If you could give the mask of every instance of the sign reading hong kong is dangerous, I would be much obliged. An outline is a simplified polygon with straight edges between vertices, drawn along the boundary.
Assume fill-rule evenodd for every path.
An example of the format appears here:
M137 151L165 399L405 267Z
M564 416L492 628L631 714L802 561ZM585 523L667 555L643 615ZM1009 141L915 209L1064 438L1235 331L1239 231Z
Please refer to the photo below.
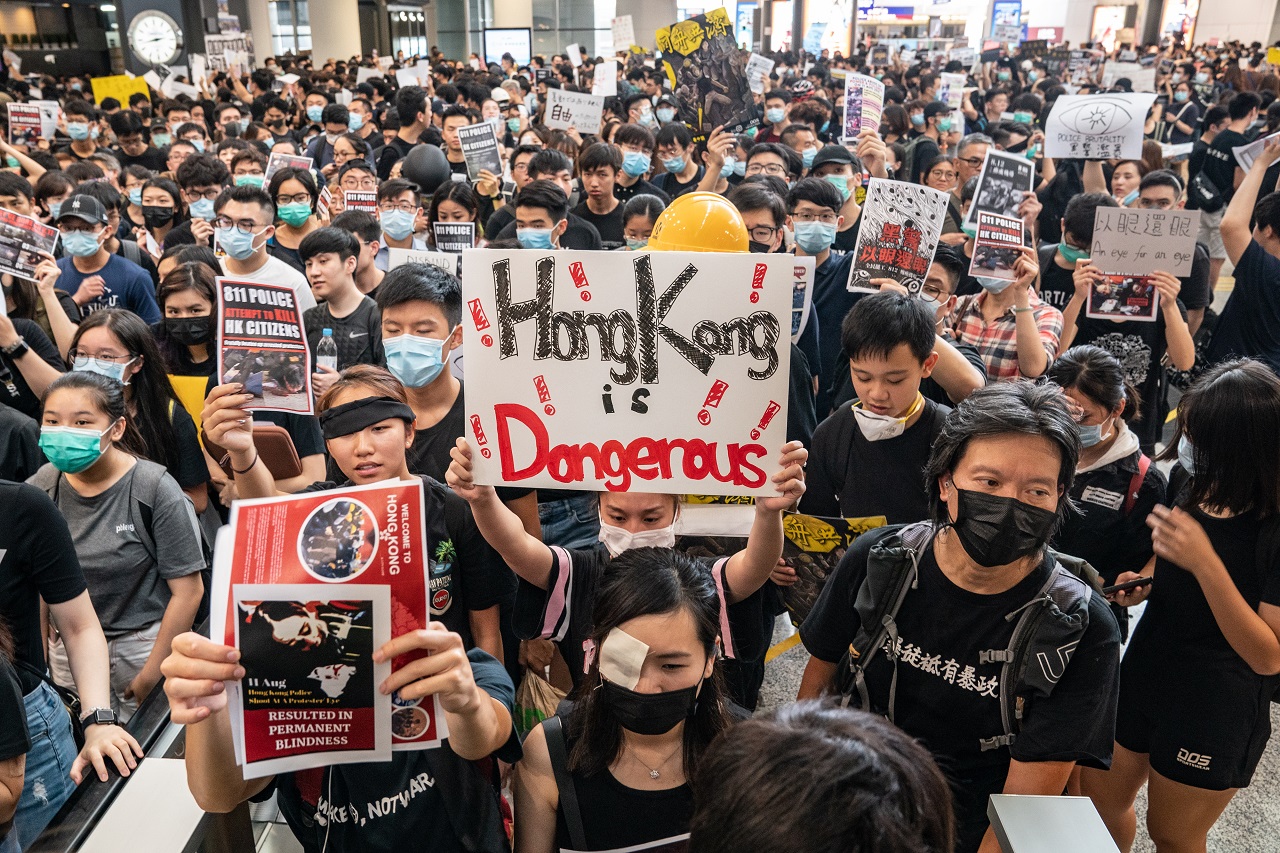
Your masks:
M467 348L466 413L477 482L544 488L744 495L774 495L770 481L786 436L793 260L790 256L667 252L594 252L478 249L464 251L463 320Z

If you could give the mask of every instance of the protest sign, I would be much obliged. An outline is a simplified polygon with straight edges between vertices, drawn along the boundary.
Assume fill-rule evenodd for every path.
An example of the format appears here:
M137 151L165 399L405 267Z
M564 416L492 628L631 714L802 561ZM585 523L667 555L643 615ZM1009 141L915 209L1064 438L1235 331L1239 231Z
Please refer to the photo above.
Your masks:
M608 97L618 95L617 78L618 64L616 60L610 59L597 64L594 70L592 86L592 94Z
M788 512L783 519L784 534L783 559L797 574L797 582L788 587L781 587L784 602L794 626L799 627L812 608L823 588L826 580L855 539L863 533L888 524L885 516L857 518L826 518Z
M874 78L856 74L846 76L844 102L844 129L842 142L854 141L862 130L878 131L883 111L885 86L882 82Z
M965 48L954 48L949 51L949 58L953 61L960 62L963 68L967 70L972 68L978 61L978 54L975 48L963 47Z
M795 257L793 272L791 337L793 343L797 342L807 327L813 296L813 287L816 264L814 257Z
M1199 212L1192 210L1147 210L1100 206L1095 213L1094 234L1089 254L1094 264L1102 273L1132 276L1144 276L1156 271L1164 271L1183 278L1191 274L1199 223Z
M61 111L58 101L44 100L34 100L29 103L40 108L42 121L41 132L44 137L52 139L56 131Z
M481 171L487 171L496 176L503 175L502 159L494 126L486 121L475 124L457 127L458 138L467 168L468 178L473 181L479 180Z
M229 708L242 735L235 746L245 779L312 767L346 763L387 761L391 759L392 702L375 687L391 674L390 663L374 664L373 651L390 640L391 618L389 588L384 585L354 584L338 587L315 584L239 584L233 587L235 636L233 645L240 650L240 664L246 672Z
M579 67L583 64L580 46L578 43L573 43L566 46L565 51L569 58L571 64L575 69Z
M377 218L379 214L377 191L345 190L343 194L344 211L359 211L368 213Z
M871 47L868 56L868 64L873 67L884 67L889 65L891 61L891 53L890 48L886 45L875 45Z
M968 79L965 74L941 73L940 77L936 100L946 103L953 110L960 110L963 102L964 90Z
M52 254L58 239L58 230L29 217L0 208L0 272L35 281L35 270L42 260L40 252Z
M451 252L410 249L404 249L389 247L388 270L394 269L404 264L411 263L424 263L437 266L454 275L458 275L459 259L457 254Z
M862 221L854 253L853 269L847 286L850 291L876 292L879 288L869 283L872 278L889 278L905 286L913 294L919 292L932 262L949 203L949 194L923 186L875 178L871 178L861 215Z
M974 277L1013 281L1017 278L1014 268L1023 248L1023 221L1019 218L1002 216L986 212L978 214L974 250L969 271Z
M42 124L41 109L33 104L11 102L7 105L9 141L10 145L23 145L33 149L41 138Z
M243 408L312 414L311 369L301 310L297 307L295 290L288 286L247 281L220 276L217 280L218 297L217 316L217 375L222 383L238 382L255 397Z
M1280 65L1280 47L1270 47L1267 49L1266 60L1270 65Z
M233 34L204 34L207 71L212 72L229 71L232 64L252 65L254 52L252 36L248 33L237 33Z
M611 28L614 51L619 52L627 49L631 46L636 44L635 34L632 15L627 14L611 18Z
M151 96L147 82L142 78L125 74L90 78L90 82L94 101L99 104L106 98L115 98L122 104L128 104L130 95L139 93L150 98Z
M787 256L682 252L552 252L475 249L463 252L464 335L468 343L467 438L472 448L477 482L569 489L766 496L776 494L769 480L786 431L790 347L788 339L795 259Z
M733 134L739 134L759 124L758 112L746 70L746 58L736 45L732 21L723 7L658 30L655 35L656 42L663 55L663 66L678 106L678 119L691 129L695 143L700 143L718 126Z
M1091 95L1069 95L1058 97L1047 119L1045 131L1046 145L1045 156L1093 160L1141 158L1145 118L1156 96L1149 93L1110 93Z
M751 92L755 94L764 94L766 90L769 76L772 72L776 62L753 52L749 56L745 71L748 79Z
M268 158L266 169L264 175L264 185L269 182L277 170L284 168L293 168L307 170L311 170L313 166L313 158L297 155L289 155L282 152L273 152Z
M1024 198L1024 193L1032 191L1035 172L1034 163L1023 156L1005 153L989 148L980 173L973 200L965 220L966 225L975 223L979 212L991 213L1009 217L1017 217L1019 208Z
M599 129L603 113L604 97L597 95L569 91L561 89L548 89L545 116L545 125L550 129L567 130L571 127L575 127L584 134L595 133Z
M395 71L396 80L399 88L411 86L418 86L421 82L420 74L416 68L402 68Z
M1280 139L1280 131L1261 137L1246 145L1233 147L1232 152L1236 161L1240 168L1247 172L1252 166L1254 161L1261 153L1266 144Z
M357 70L357 83L363 83L373 79L383 79L385 75L382 70L377 68L359 67Z
M458 252L475 247L476 222L434 222L433 230L436 247L441 251L448 252Z
M1151 277L1146 275L1104 275L1103 280L1092 284L1086 306L1086 317L1122 321L1127 320L1149 322L1155 322L1158 318L1158 305L1159 295Z

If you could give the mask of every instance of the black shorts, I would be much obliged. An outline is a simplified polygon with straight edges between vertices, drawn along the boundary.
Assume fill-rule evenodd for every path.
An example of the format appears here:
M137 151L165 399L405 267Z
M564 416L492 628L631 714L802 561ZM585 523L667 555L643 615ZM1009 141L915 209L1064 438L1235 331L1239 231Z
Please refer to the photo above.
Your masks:
M1158 656L1144 653L1148 647L1131 647L1122 661L1115 741L1130 751L1148 755L1151 769L1176 782L1205 790L1223 790L1248 786L1271 733L1270 706L1277 679L1257 676L1240 659L1208 661L1187 655L1171 661L1163 652Z

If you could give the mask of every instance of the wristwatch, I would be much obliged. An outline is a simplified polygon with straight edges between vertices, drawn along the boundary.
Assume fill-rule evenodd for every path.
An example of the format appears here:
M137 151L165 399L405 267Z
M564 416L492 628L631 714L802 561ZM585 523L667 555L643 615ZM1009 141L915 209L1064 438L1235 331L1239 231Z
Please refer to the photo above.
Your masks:
M86 717L81 718L81 726L84 728L94 725L119 725L119 720L117 714L112 710L108 708L92 708Z
M16 361L26 355L29 350L29 347L23 338L19 337L17 341L10 345L0 350L0 352L12 360Z

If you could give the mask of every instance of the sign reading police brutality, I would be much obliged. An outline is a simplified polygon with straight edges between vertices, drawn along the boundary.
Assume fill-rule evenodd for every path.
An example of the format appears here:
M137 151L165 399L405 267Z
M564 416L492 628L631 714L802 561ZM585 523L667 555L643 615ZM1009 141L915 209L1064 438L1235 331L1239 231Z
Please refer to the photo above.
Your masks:
M686 252L605 252L472 249L463 252L464 335L468 343L466 414L477 483L543 488L765 496L776 494L769 480L786 433L792 281L796 259L788 256Z
M1144 134L1144 122L1156 96L1152 94L1109 93L1092 95L1062 96L1057 99L1046 122L1045 135L1046 141L1045 156L1057 158L1110 159L1141 159Z

